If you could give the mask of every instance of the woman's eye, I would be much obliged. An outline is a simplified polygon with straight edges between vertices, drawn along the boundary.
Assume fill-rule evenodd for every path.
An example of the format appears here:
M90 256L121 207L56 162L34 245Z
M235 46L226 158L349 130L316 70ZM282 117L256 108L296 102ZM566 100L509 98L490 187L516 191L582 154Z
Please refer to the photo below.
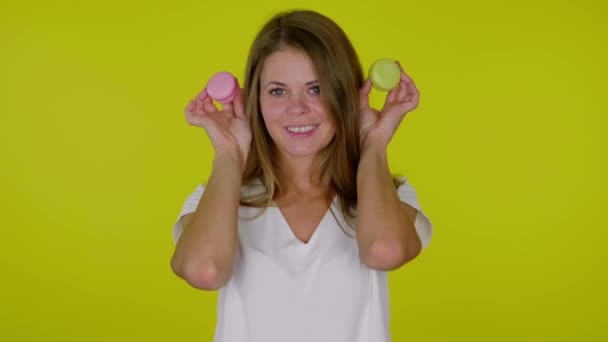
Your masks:
M311 91L315 94L320 94L320 88L319 86L315 86L311 88Z
M277 88L270 90L270 94L273 95L282 95L284 94L284 90L280 88Z

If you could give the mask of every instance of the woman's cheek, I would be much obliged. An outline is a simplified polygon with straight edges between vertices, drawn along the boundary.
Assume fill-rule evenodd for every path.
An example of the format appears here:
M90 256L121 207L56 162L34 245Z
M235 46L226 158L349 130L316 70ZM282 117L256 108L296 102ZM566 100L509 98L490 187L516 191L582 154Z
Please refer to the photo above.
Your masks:
M286 106L286 101L282 101L281 99L274 99L266 102L262 107L263 112L264 112L273 116L275 116L279 115L284 112L285 112Z

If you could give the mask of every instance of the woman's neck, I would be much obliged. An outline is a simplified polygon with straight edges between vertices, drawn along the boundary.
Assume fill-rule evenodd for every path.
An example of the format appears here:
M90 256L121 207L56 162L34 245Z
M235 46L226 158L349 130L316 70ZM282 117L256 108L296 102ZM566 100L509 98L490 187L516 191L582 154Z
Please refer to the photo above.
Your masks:
M326 196L332 193L329 175L320 175L314 167L311 159L307 160L300 158L301 159L285 161L281 170L280 179L283 186L281 197L302 196Z

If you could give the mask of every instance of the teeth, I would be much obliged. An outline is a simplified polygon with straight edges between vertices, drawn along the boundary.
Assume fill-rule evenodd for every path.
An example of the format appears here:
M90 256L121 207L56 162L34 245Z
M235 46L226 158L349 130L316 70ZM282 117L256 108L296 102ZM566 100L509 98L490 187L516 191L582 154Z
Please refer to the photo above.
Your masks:
M307 125L309 126L293 127L287 127L287 130L291 132L298 133L303 133L308 132L316 128L318 126L316 125Z

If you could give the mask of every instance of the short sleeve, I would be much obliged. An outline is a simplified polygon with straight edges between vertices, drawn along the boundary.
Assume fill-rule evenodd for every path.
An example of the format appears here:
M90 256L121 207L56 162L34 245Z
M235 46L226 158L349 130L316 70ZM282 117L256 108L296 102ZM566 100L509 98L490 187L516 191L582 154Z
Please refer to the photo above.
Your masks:
M196 211L204 190L204 185L200 183L195 189L186 199L179 214L175 223L173 227L173 239L175 244L176 244L183 231L183 226L181 220L181 218L185 215Z
M417 212L415 222L415 227L421 242L423 250L430 242L432 235L432 223L422 210L415 190L405 177L398 177L399 183L400 184L397 190L400 200L414 208Z

